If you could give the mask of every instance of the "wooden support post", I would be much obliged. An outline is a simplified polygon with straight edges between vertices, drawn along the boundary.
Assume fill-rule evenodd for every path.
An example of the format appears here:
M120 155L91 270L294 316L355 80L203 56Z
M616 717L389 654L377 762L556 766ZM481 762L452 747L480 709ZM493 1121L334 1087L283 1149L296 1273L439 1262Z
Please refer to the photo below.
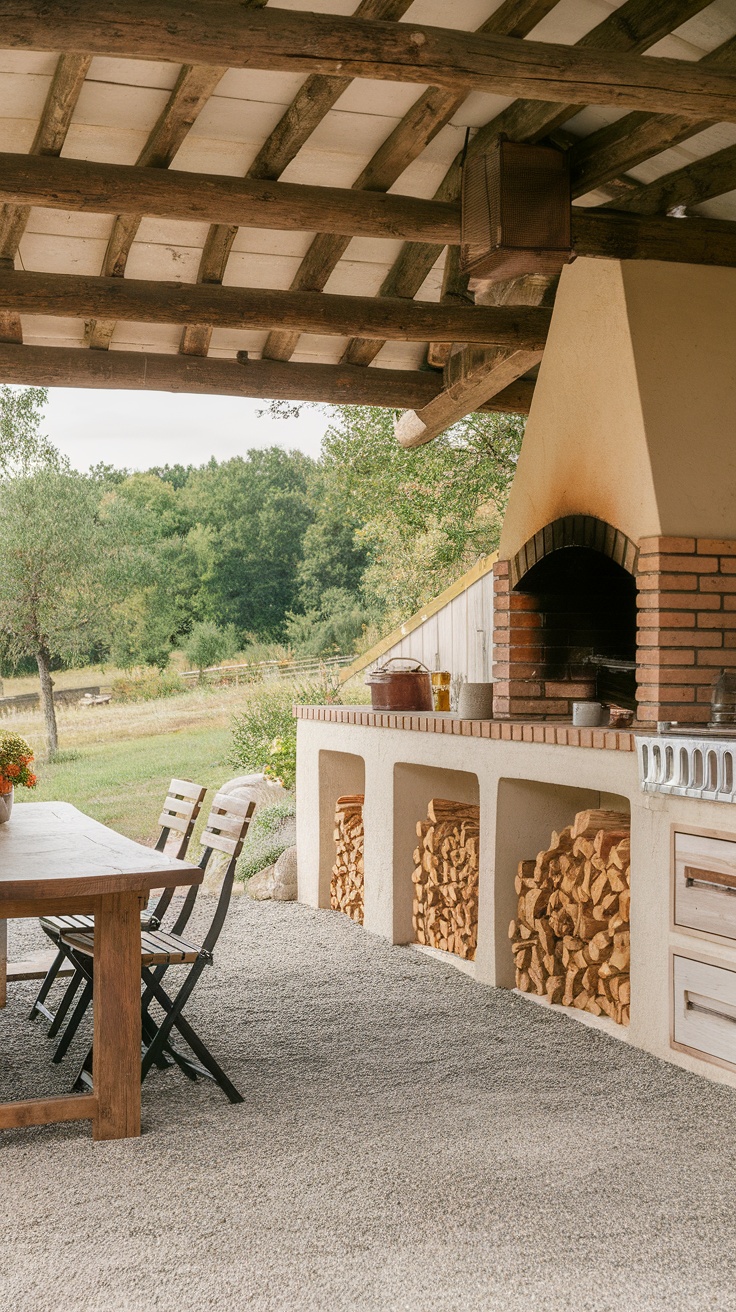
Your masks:
M95 915L94 962L94 1022L93 1087L96 1105L93 1133L95 1139L131 1138L140 1134L141 1069L141 964L140 913L144 899L137 893L119 893L100 899Z

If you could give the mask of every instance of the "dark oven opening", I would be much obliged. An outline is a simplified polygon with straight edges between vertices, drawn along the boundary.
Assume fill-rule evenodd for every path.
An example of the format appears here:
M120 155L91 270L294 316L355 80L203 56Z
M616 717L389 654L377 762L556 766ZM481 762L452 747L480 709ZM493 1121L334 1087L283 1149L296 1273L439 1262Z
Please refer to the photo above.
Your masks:
M636 710L636 582L629 572L601 552L586 547L570 546L553 551L532 567L513 591L533 596L536 603L534 609L541 617L542 623L538 635L541 645L545 680L580 684L589 682L596 698L605 703Z

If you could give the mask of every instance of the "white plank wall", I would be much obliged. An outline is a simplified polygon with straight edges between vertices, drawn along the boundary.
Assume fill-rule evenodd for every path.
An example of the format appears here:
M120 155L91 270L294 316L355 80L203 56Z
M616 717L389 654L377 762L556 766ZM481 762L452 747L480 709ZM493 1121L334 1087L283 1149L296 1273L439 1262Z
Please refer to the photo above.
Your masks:
M408 657L422 661L431 670L449 670L454 677L461 676L469 682L483 682L491 680L493 619L493 574L489 571L384 653L374 664L380 665L393 656Z

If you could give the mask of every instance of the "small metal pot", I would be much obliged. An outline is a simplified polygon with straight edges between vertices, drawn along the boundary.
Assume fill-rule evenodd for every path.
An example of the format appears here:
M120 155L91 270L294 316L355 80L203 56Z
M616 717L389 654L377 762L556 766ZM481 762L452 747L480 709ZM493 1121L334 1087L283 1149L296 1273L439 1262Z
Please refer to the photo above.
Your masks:
M434 708L433 702L430 671L421 662L409 661L408 668L389 669L397 661L406 661L406 658L391 658L382 666L372 671L366 679L366 683L371 689L372 708L389 711L406 710L411 711L432 712Z

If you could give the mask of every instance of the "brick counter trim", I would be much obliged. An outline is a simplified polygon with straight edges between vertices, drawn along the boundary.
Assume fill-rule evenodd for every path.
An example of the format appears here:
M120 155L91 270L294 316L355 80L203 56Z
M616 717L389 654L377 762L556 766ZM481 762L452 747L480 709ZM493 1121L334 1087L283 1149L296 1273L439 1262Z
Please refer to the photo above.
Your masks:
M447 716L397 712L390 713L352 707L295 705L293 709L294 716L298 719L359 726L490 739L497 741L512 741L633 752L635 748L634 733L608 729L582 729L563 724L547 724L461 719Z

